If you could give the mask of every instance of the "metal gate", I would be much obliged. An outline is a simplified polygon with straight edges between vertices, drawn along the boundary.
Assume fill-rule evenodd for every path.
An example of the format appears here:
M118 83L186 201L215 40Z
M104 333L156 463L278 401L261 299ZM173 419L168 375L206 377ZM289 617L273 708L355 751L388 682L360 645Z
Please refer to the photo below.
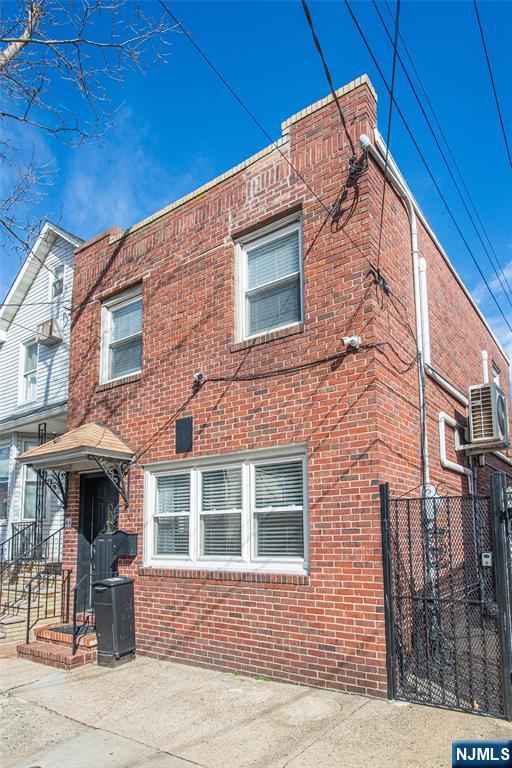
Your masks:
M491 479L491 492L489 496L390 498L388 485L381 485L381 505L384 563L388 679L389 697L398 699L504 717L512 720L511 677L511 577L512 545L505 476L498 472Z

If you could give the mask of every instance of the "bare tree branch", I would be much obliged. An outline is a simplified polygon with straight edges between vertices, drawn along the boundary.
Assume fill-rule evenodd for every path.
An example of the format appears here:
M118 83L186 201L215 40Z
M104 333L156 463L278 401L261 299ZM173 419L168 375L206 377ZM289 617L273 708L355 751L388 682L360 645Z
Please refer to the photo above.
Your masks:
M17 183L0 197L0 243L12 242L16 248L29 242L40 222L32 222L27 210L40 202L55 170L37 161L35 155L22 163L24 136L20 131L23 125L27 127L27 136L35 131L74 146L93 139L100 140L113 123L116 111L112 98L113 91L119 93L129 70L143 71L157 62L165 61L169 52L170 34L176 31L166 17L156 18L151 13L156 4L131 0L15 0L5 4L0 22L0 87L2 98L0 121L7 131L10 125L16 126L16 135L21 148L12 146L6 139L0 139L0 164L17 172Z

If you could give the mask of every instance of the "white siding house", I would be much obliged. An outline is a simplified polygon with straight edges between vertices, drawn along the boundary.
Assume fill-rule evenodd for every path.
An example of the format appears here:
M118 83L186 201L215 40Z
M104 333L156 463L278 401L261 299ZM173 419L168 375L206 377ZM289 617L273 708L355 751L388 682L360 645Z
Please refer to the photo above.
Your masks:
M22 524L34 521L36 513L36 473L17 464L15 456L38 444L41 429L48 440L66 430L67 416L70 313L75 248L83 241L47 221L0 307L0 544L7 541ZM45 491L42 509L42 530L44 537L62 526L62 508L52 493ZM39 327L45 322L44 331Z

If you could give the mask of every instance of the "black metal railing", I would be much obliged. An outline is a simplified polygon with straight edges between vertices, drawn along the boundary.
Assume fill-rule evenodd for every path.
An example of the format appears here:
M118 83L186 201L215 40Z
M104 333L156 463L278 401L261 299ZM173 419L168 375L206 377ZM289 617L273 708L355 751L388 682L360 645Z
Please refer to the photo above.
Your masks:
M28 581L25 588L26 610L26 643L30 643L30 633L37 623L43 620L60 617L63 621L69 621L69 587L71 571L60 573L54 571L40 571Z
M27 595L28 584L40 574L47 573L61 573L61 563L63 526L28 550L16 559L3 565L0 571L0 615L16 615L22 607Z
M40 521L32 521L26 522L12 523L12 535L0 545L0 571L5 564L26 556L30 553L36 557L37 553L36 547L42 540L42 526Z

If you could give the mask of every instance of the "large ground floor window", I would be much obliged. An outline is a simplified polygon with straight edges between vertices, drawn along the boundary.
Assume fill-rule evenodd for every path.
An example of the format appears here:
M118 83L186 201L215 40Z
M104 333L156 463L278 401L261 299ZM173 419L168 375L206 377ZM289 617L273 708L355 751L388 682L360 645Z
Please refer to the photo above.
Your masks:
M304 571L306 555L306 462L304 449L291 451L240 455L223 458L211 457L195 463L178 461L148 468L146 472L146 490L145 561L151 565L191 566L205 568L225 568L240 570Z

